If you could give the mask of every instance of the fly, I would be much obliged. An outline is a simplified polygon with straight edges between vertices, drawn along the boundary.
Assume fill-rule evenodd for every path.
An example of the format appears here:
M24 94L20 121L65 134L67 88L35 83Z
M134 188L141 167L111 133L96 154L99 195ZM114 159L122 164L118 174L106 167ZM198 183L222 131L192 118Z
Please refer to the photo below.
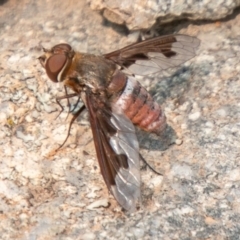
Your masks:
M200 43L197 38L185 35L168 35L147 40L137 43L132 44L119 50L99 56L77 52L68 44L63 43L56 45L50 49L44 49L44 54L39 59L49 78L54 82L62 82L66 91L66 96L57 99L70 98L76 96L82 100L84 104L74 115L70 123L69 132L72 124L85 108L87 108L95 146L97 157L102 175L109 190L121 206L128 211L135 211L137 203L140 197L140 181L139 146L135 131L135 125L143 130L160 135L166 125L166 119L163 111L147 91L134 77L135 74L144 76L150 74L156 73L162 70L175 67L187 61L195 56L196 50ZM74 93L69 95L67 92L68 88L72 89Z

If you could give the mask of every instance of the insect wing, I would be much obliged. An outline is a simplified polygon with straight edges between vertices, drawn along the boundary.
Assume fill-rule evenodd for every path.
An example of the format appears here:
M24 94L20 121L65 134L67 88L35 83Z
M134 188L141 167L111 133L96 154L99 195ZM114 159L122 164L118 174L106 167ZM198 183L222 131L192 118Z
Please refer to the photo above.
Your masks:
M119 65L124 68L128 68L128 72L132 74L142 75L146 75L158 72L162 70L170 68L175 67L187 61L195 56L195 52L200 43L200 40L194 37L189 36L185 35L168 35L154 38L137 43L135 43L121 49L104 55L104 57L113 61Z
M100 168L102 174L105 182L111 192L122 207L131 212L136 209L136 204L140 196L140 177L139 154L139 147L134 127L130 120L123 114L114 109L114 105L112 108L106 104L99 103L99 98L90 92L85 95L87 109L88 107L89 113L90 121L95 147Z

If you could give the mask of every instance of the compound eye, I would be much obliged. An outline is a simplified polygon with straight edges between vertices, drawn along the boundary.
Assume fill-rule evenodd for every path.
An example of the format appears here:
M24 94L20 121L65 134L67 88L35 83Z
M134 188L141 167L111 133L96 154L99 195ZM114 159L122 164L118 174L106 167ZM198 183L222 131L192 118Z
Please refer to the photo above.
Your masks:
M49 78L54 82L62 81L61 80L61 75L62 71L64 68L67 61L67 56L64 54L57 54L52 56L47 60L45 67L46 71L46 72Z
M69 53L72 49L70 45L69 44L61 43L62 44L55 45L52 49L53 54L60 54Z

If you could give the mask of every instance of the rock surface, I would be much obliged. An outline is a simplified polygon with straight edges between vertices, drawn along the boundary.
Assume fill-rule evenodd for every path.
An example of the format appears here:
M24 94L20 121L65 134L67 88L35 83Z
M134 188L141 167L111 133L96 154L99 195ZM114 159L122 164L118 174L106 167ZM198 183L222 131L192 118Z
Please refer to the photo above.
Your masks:
M178 21L182 19L201 20L215 20L223 18L227 16L233 12L236 8L240 6L240 0L226 0L228 1L218 0L214 1L208 0L161 0L162 1L150 0L146 1L138 0L131 1L127 0L118 1L112 0L89 0L90 5L92 9L104 12L103 13L103 16L112 22L119 24L125 24L129 30L146 29L150 29L155 23L156 25L168 23L172 21Z
M71 131L71 135L64 147L57 152L53 151L65 140L70 116L66 121L67 109L56 119L60 109L54 98L64 94L61 84L55 84L48 80L37 59L42 54L40 44L47 48L61 42L69 42L76 50L98 54L109 52L132 43L137 37L136 33L126 35L125 29L103 22L100 15L88 8L84 1L74 0L60 3L56 0L44 0L40 1L28 0L9 0L0 6L0 56L0 196L0 225L1 239L146 239L239 239L240 231L240 96L240 14L236 12L229 20L215 23L183 24L166 28L163 32L177 32L198 37L201 41L201 45L195 58L181 66L143 79L138 78L164 108L171 128L169 135L158 138L139 131L138 137L141 144L141 153L150 164L164 175L158 176L148 169L141 170L142 184L142 208L133 214L125 214L108 192L100 174L89 125L84 122L75 122Z

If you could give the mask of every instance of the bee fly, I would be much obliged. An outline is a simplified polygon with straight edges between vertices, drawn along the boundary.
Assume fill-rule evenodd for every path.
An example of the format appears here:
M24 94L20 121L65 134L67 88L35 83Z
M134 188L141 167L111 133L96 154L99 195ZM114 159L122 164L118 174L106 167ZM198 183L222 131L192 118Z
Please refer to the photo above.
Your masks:
M104 55L98 56L74 51L70 45L63 43L56 45L49 50L43 48L44 54L39 59L49 78L54 82L63 82L66 91L66 96L56 99L70 98L75 96L80 97L84 104L74 115L70 124L69 131L72 124L85 108L87 108L95 146L97 157L104 180L109 190L118 202L125 210L132 211L136 210L136 205L140 197L140 185L139 146L135 131L134 124L141 129L150 132L155 133L159 135L164 130L166 123L166 119L161 107L157 104L142 85L134 79L134 75L146 75L158 72L165 69L177 66L194 57L196 50L200 43L199 39L185 35L169 35L167 36L159 37L132 44L126 47ZM75 92L71 94L67 93L68 87Z

